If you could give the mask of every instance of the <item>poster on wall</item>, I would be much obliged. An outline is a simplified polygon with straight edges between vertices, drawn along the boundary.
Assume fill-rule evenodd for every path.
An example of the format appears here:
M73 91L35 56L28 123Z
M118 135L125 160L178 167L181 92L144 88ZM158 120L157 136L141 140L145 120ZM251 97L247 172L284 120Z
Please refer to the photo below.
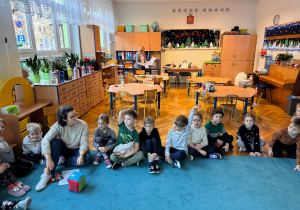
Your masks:
M214 49L218 49L219 47L220 33L220 29L189 29L185 30L160 30L162 35L161 36L162 49Z

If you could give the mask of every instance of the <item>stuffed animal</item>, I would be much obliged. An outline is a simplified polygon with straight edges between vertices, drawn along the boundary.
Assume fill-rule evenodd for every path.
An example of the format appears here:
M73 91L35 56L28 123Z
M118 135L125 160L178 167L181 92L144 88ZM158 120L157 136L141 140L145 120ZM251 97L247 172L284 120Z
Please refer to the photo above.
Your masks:
M33 84L33 82L30 78L29 80L29 74L27 70L23 68L21 68L22 72L22 76L29 81L30 84Z

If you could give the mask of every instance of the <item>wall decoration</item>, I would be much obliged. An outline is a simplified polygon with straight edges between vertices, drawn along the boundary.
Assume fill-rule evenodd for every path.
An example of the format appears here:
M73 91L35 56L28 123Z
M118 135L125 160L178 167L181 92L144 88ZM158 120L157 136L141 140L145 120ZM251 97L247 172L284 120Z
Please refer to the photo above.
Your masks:
M263 45L263 49L284 50L290 50L288 51L296 50L300 50L300 23L299 21L297 22L293 22L280 25L271 27L266 27L265 32L264 42Z
M162 33L162 48L165 49L217 49L219 48L220 30L221 29L193 29L191 30L160 30Z
M194 24L194 17L192 13L190 13L187 17L187 24Z

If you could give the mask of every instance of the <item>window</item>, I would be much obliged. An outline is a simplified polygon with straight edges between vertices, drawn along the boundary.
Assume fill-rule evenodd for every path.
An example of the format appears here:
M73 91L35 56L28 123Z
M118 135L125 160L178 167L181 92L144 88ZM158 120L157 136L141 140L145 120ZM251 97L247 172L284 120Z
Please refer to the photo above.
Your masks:
M100 29L100 39L101 49L105 49L105 38L104 31Z
M68 25L66 21L66 20L65 16L62 23L59 23L58 28L59 40L61 49L62 48L70 48L70 42L69 33L69 29Z
M54 23L52 19L51 18L47 19L42 17L37 17L39 16L35 15L31 17L33 18L32 19L34 34L36 42L36 50L39 51L57 51L56 39L54 27Z
M17 40L17 45L19 49L32 49L32 43L31 36L29 28L29 21L26 14L21 12L15 12L12 14L14 26L16 38Z

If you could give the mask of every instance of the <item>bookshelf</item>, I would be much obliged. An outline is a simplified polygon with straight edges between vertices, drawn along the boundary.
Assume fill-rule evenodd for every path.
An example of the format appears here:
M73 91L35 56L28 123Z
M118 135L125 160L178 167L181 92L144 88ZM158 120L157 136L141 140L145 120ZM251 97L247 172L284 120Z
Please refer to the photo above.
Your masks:
M137 51L117 51L116 53L116 57L119 65L121 65L124 67L118 67L118 74L129 75L127 74L131 73L135 74L135 70L136 70L135 66L136 64L135 60ZM161 52L159 51L145 51L146 55L146 60L148 61L152 58L150 57L155 57L156 59L153 65L148 68L145 69L145 72L151 74L160 74L161 72Z

